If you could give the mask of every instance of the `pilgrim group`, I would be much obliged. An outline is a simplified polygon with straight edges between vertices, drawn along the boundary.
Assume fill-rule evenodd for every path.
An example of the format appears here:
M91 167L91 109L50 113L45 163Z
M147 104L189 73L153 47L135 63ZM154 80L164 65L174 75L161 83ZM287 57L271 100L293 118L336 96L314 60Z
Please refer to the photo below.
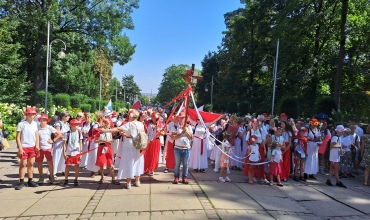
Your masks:
M315 174L328 172L326 185L347 188L341 179L354 178L360 167L365 168L365 186L369 175L370 161L370 138L353 120L348 129L339 123L329 130L327 118L313 118L307 122L296 121L282 112L278 118L270 118L266 113L254 118L249 115L242 117L225 115L216 122L205 122L201 116L194 120L188 120L184 111L174 114L161 108L156 111L151 107L140 111L131 108L126 115L120 115L108 109L95 113L95 122L93 122L91 113L78 113L75 119L71 119L69 112L62 112L50 120L47 114L39 114L36 108L28 107L25 112L25 118L18 124L16 141L20 160L19 175L19 183L14 187L17 191L25 186L36 187L43 183L80 186L79 177L80 169L88 170L91 177L100 176L98 184L108 181L108 175L112 184L120 185L122 180L126 180L124 188L140 187L140 176L145 175L153 176L161 162L165 165L165 173L174 172L173 184L188 184L188 171L203 173L210 166L214 167L213 171L219 173L218 182L231 182L230 173L241 169L251 185L260 184L283 186L288 179L305 182L316 179ZM141 133L147 133L148 145L143 149L138 149L134 142ZM35 161L37 165L39 174L38 182L33 179ZM74 165L74 179L69 183L70 169ZM43 173L43 161L47 160L48 174ZM62 173L63 181L57 181L57 173ZM26 173L29 178L26 184L24 180ZM48 182L43 179L47 174ZM336 181L332 184L333 175ZM182 171L180 176L180 168L182 164Z

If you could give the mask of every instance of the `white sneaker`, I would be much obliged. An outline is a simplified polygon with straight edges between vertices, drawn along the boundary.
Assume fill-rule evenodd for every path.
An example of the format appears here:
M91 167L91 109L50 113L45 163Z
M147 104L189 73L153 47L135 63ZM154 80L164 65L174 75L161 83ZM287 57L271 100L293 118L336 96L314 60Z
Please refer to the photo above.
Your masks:
M131 189L131 183L132 182L126 184L126 189Z
M268 184L270 183L267 179L263 179L262 182Z
M141 182L139 181L137 182L135 182L135 186L138 187L140 187Z
M164 173L168 173L169 169L167 167L164 171Z
M227 174L231 174L230 169L229 171L229 167L227 170Z
M227 176L225 179L226 182L231 182L231 179Z
M219 177L219 181L221 182L225 182L225 179L223 177Z
M214 169L214 172L217 173L219 172L219 169Z

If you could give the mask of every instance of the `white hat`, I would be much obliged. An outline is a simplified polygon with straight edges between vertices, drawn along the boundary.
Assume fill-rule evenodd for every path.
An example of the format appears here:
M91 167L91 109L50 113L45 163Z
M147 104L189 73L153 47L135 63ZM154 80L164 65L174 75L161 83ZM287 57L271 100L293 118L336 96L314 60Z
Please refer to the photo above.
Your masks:
M345 129L343 125L338 125L335 130L335 131L339 132L343 132Z
M245 118L253 119L252 118L252 116L250 115L246 115Z
M112 115L112 111L108 110L107 109L104 113L104 117L108 117L108 116Z

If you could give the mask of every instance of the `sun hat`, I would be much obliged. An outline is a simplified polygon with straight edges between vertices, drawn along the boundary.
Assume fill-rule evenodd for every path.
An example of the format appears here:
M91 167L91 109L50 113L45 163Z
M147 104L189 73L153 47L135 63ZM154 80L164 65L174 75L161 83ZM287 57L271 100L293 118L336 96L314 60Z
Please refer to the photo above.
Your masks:
M26 108L25 114L27 115L28 114L37 114L37 112L35 108L29 107L30 108Z
M345 129L343 125L337 125L336 129L334 130L337 132L343 132Z
M82 123L76 119L72 119L70 122L70 126L76 125L80 125Z
M43 119L47 120L47 122L50 122L50 120L47 114L42 114L38 119L38 121L42 121L40 120Z
M312 118L309 122L310 125L318 126L320 123L316 118Z

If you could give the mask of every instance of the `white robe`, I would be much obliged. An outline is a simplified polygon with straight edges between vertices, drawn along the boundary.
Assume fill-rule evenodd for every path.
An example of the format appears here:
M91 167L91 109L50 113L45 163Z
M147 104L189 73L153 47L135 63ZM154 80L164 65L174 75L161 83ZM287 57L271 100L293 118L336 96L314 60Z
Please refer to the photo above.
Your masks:
M83 137L84 135L83 146L83 152L89 151L88 150L89 141L87 141L88 135L89 134L84 134ZM81 160L80 167L84 167L88 165L87 164L89 153L83 155ZM90 129L90 125L86 125L86 126L81 127L81 131L87 131L87 133Z
M117 176L118 179L134 178L136 176L140 176L144 171L144 156L140 152L140 150L138 150L133 146L133 142L132 138L125 138L123 143L121 159ZM121 127L125 133L129 137L136 137L138 133L136 127L131 123L135 123L139 130L144 130L144 126L141 122L135 121L127 123Z
M53 166L54 168L53 173L55 176L58 171L64 172L65 170L65 161L63 151L63 144L65 142L61 139L59 139L54 143L52 155ZM67 123L63 124L61 123L63 122L59 121L55 123L54 127L60 126L60 132L64 138L64 134L67 133L70 129L69 124Z
M100 169L99 166L96 166L97 154L98 149L97 149L99 144L97 142L96 144L94 140L91 140L90 150L93 150L90 152L89 153L89 154L87 162L87 170L88 170L92 172L96 172ZM94 124L93 128L99 128L99 124L98 122Z
M312 174L317 174L318 170L319 172L318 157L318 145L315 143L317 142L309 141L308 140L307 149L307 153L308 155L305 163L304 172L309 175ZM307 138L309 139L314 138L314 134L312 133L311 129L308 129L308 133ZM317 128L315 132L314 130L315 136L317 138L319 138L321 135L319 130Z
M208 137L206 131L207 128L200 124L199 123L195 129L195 132L193 138L192 150L191 151L190 158L188 166L191 168L196 169L204 169L208 168L207 150L208 148ZM203 139L203 153L201 156L201 143Z

